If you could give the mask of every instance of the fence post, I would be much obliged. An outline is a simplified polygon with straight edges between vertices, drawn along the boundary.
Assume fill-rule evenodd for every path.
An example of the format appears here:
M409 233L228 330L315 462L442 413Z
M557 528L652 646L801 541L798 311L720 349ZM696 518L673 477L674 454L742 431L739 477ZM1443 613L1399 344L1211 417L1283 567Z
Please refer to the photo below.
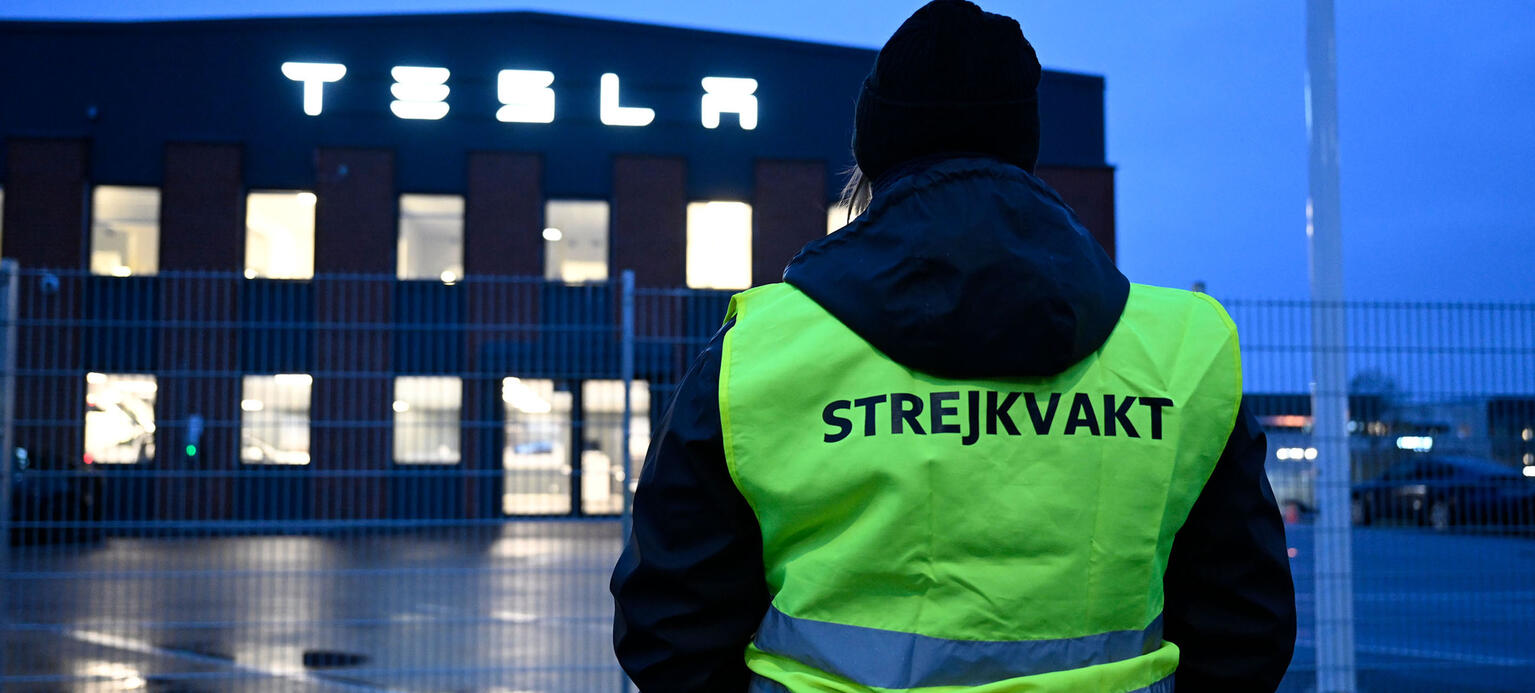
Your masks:
M623 472L623 504L621 516L621 543L626 544L632 528L631 512L633 500L633 469L631 449L632 402L631 393L635 370L634 275L633 270L624 270L621 274L621 375L623 386L623 407L620 456ZM628 693L631 689L631 683L626 674L620 669L620 693Z
M1347 433L1347 340L1342 267L1338 113L1334 0L1309 0L1307 8L1307 117L1309 144L1308 236L1310 244L1313 355L1312 434L1318 450L1317 481L1318 519L1314 528L1316 558L1315 573L1317 689L1320 693L1353 693L1356 689L1352 572L1351 462Z
M620 456L624 475L623 494L623 505L621 517L622 540L627 542L631 528L632 486L631 422L633 417L631 393L635 371L634 358L635 327L634 322L634 275L632 270L624 270L621 274L621 350L620 376L623 384L623 407Z
M17 315L18 265L14 259L0 260L0 640L9 635L10 626L8 600L10 569L10 542L12 515L11 500L15 459L14 420ZM0 680L4 680L8 671L4 648L0 648Z

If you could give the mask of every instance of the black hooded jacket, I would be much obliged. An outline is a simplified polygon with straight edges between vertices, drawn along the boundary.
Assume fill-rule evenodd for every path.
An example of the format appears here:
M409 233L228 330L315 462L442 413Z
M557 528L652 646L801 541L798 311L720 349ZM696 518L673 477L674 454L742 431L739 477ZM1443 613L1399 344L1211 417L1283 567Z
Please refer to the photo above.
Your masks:
M843 230L807 245L789 265L783 277L886 355L908 367L950 378L1056 375L1100 347L1119 320L1130 285L1054 191L1021 168L990 159L950 158L912 163L878 181L871 207ZM725 325L693 364L654 436L634 501L633 530L610 585L616 600L614 639L619 661L643 693L744 692L749 677L742 656L771 600L764 581L760 527L726 470L717 398ZM1263 466L1267 440L1244 405L1220 459L1175 541L1165 579L1165 638L1181 647L1177 691L1273 691L1293 655L1296 616L1283 527Z

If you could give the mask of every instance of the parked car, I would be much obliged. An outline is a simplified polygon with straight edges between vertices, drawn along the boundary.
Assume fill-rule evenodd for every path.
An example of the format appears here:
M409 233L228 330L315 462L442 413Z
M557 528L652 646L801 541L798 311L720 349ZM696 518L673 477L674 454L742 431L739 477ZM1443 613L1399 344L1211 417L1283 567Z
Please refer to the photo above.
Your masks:
M94 541L102 536L101 478L94 468L82 459L65 460L56 455L32 453L25 448L15 448L7 461L12 467L10 488L11 522L8 540L13 544L28 544L49 542Z
M1442 531L1454 526L1516 528L1535 528L1535 478L1524 477L1518 469L1485 459L1441 456L1421 456L1394 464L1376 479L1354 485L1352 492L1352 512L1354 525L1366 525L1381 521L1398 521L1427 526Z

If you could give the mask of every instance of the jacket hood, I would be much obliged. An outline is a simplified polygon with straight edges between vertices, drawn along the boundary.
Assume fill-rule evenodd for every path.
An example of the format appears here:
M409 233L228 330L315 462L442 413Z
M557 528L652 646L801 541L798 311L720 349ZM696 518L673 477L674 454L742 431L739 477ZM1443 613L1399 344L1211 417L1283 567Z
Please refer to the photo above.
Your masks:
M1058 374L1099 348L1108 339L1124 308L1130 284L1059 196L1041 181L1020 168L994 159L958 158L940 161L881 183L868 210L842 230L806 245L788 266L783 277L883 353L909 368L948 378L1048 376Z

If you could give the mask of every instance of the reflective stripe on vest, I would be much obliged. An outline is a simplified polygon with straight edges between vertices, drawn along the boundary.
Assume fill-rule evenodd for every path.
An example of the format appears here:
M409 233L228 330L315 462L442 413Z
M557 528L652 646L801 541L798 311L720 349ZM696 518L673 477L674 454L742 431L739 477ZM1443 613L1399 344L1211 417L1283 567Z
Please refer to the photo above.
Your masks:
M1143 630L1115 631L1074 638L1020 641L978 641L935 638L916 634L796 618L770 607L754 642L764 652L784 656L866 686L899 689L940 686L976 686L997 681L1125 660L1151 652L1162 645L1162 620L1160 616Z
M1061 373L1046 377L948 379L910 370L881 353L796 288L778 283L738 294L732 301L720 377L721 422L729 474L757 517L772 608L744 656L751 671L795 693L891 691L957 686L994 693L1152 690L1177 667L1177 647L1161 640L1162 582L1173 540L1214 467L1236 420L1242 385L1235 327L1213 298L1189 292L1133 284L1122 317L1104 346Z
M778 682L759 676L753 676L746 693L793 693L790 689ZM1137 689L1127 693L1175 693L1175 676L1168 676L1147 687Z

